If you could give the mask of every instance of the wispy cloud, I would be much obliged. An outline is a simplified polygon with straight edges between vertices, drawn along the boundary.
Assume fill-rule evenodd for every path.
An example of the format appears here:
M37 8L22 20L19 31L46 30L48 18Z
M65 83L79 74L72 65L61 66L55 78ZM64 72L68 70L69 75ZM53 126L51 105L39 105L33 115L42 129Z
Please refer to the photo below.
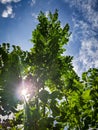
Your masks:
M74 10L73 17L73 24L74 24L72 36L77 42L81 43L79 53L74 59L73 63L77 72L81 74L83 71L87 71L90 68L94 67L98 67L98 30L98 10L96 10L97 0L84 0L86 1L80 0L65 0L65 2L69 3L70 7L73 7L77 9L78 13L78 15L77 17L77 12L76 14ZM81 13L81 16L79 16L80 15Z
M73 65L74 63L75 69L78 73L79 72L80 75L83 71L86 71L90 68L97 68L98 66L98 41L94 38L89 38L89 40L86 39L81 42L81 48L79 54L74 60Z
M86 24L90 25L91 30L92 29L94 29L98 28L98 10L94 9L98 7L97 5L97 3L98 5L97 0L92 0L94 1L90 0L84 0L86 1L80 0L72 0L68 1L70 0L65 0L65 2L70 3L68 4L72 7L73 5L76 9L77 7L77 10L82 14L81 18L82 16L82 19L84 19L83 23L83 27L85 22L85 26ZM74 13L73 19L74 19L76 23L78 21L79 23L80 19L76 16L75 15L77 14Z
M0 0L1 3L4 4L10 3L13 2L17 3L18 2L22 0Z
M32 13L32 17L35 23L37 22L37 20L38 14L36 13Z
M13 12L12 6L7 6L5 10L3 11L2 16L2 17L6 18L9 17L14 18L15 14Z
M37 19L38 15L39 14L33 13L32 12L32 17L36 19Z
M32 7L36 2L36 0L32 0L30 4Z
M20 0L0 0L1 5L2 4L5 4L6 6L6 7L3 11L1 15L3 18L9 18L7 17L14 18L15 17L15 13L13 13L13 7L11 6L12 4L11 5L12 2L16 3L22 1Z

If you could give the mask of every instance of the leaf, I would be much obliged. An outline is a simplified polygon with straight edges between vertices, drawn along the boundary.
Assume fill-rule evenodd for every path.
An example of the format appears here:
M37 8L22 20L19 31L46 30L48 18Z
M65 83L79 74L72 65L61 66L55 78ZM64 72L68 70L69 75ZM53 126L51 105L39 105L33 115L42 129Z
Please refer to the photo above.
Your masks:
M35 121L40 119L40 113L39 112L36 108L31 111L32 113L32 120L36 120Z
M39 120L39 126L40 130L47 130L47 128L51 129L53 125L54 119L55 118L49 117L45 117L47 118L43 118Z
M57 105L56 106L57 101L52 99L50 106L52 113L53 117L59 116L60 112L60 110Z
M40 130L47 130L47 122L46 118L43 118L39 120L39 126Z
M88 89L84 91L82 95L82 98L87 101L91 99L91 95L90 94L91 90L89 89Z
M41 90L38 95L38 96L42 102L46 104L48 100L49 96L49 92L46 90Z
M53 99L57 99L55 98L62 99L62 93L60 91L56 90L54 91L50 94L50 98Z

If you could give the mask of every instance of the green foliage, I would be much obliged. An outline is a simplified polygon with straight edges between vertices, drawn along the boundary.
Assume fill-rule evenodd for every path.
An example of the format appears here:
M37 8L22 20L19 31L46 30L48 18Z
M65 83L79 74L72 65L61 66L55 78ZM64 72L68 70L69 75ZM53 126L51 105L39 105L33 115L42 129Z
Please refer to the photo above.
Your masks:
M49 92L45 90L41 90L38 95L39 99L45 104L47 103L49 95Z
M91 128L93 129L97 129L98 127L98 116L97 112L98 110L97 106L98 100L98 82L97 84L96 80L98 77L98 69L91 69L87 71L89 72L84 72L83 74L83 78L82 82L74 80L74 86L76 86L79 88L76 90L70 89L70 91L68 92L64 91L66 92L66 101L63 101L61 104L61 110L63 114L63 116L61 113L61 116L59 120L65 123L71 130L74 129L79 129L83 130L86 129L86 130ZM84 77L85 75L85 79Z
M22 59L26 52L23 52L19 47L15 46L13 46L13 48L11 52L9 50L10 45L4 43L0 48L0 60L1 58L0 63L0 94L1 98L0 99L0 105L3 107L0 107L0 108L2 112L1 114L4 115L12 113L10 112L15 112L15 108L17 105L18 101L18 97L14 96L16 95L16 91L18 86L21 81L21 75L23 63Z
M0 129L21 130L23 126L25 130L64 130L64 127L66 127L70 130L87 130L91 128L96 130L98 127L98 86L98 69L94 68L95 69L90 69L82 74L82 80L78 77L74 70L72 65L72 61L73 57L69 56L64 56L63 54L65 50L64 45L68 43L70 35L69 29L69 25L67 24L63 27L61 27L61 23L58 19L58 12L57 9L53 15L50 11L47 17L43 12L40 12L38 19L39 22L35 29L32 33L32 40L33 46L29 52L22 51L20 47L16 46L12 46L12 49L10 49L10 44L3 43L0 47L0 109L1 115L8 115L8 119L1 121L0 125ZM28 102L27 103L26 98L23 103L20 97L16 94L18 88L19 90L20 85L23 80L22 78L26 78L24 80L25 85L27 88L30 95ZM18 104L24 104L24 109L20 110L16 109ZM10 120L9 116L12 112L14 114L14 118Z

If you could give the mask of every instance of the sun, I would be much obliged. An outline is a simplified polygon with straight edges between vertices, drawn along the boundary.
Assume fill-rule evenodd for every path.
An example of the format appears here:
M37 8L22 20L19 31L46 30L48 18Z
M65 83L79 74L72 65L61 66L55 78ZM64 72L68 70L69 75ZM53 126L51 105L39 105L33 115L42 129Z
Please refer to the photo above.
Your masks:
M27 90L25 89L24 88L21 92L22 96L26 96L27 94Z
M25 88L24 87L21 91L21 95L23 98L24 99L26 100L24 101L28 101L30 96L30 95L27 89Z

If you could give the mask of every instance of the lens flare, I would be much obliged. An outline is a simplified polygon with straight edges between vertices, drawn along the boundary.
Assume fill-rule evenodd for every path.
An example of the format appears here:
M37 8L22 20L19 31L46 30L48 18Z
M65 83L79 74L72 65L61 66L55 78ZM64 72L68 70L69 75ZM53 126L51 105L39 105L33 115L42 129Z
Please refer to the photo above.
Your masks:
M25 96L27 95L27 90L25 89L24 88L21 92L22 95Z

